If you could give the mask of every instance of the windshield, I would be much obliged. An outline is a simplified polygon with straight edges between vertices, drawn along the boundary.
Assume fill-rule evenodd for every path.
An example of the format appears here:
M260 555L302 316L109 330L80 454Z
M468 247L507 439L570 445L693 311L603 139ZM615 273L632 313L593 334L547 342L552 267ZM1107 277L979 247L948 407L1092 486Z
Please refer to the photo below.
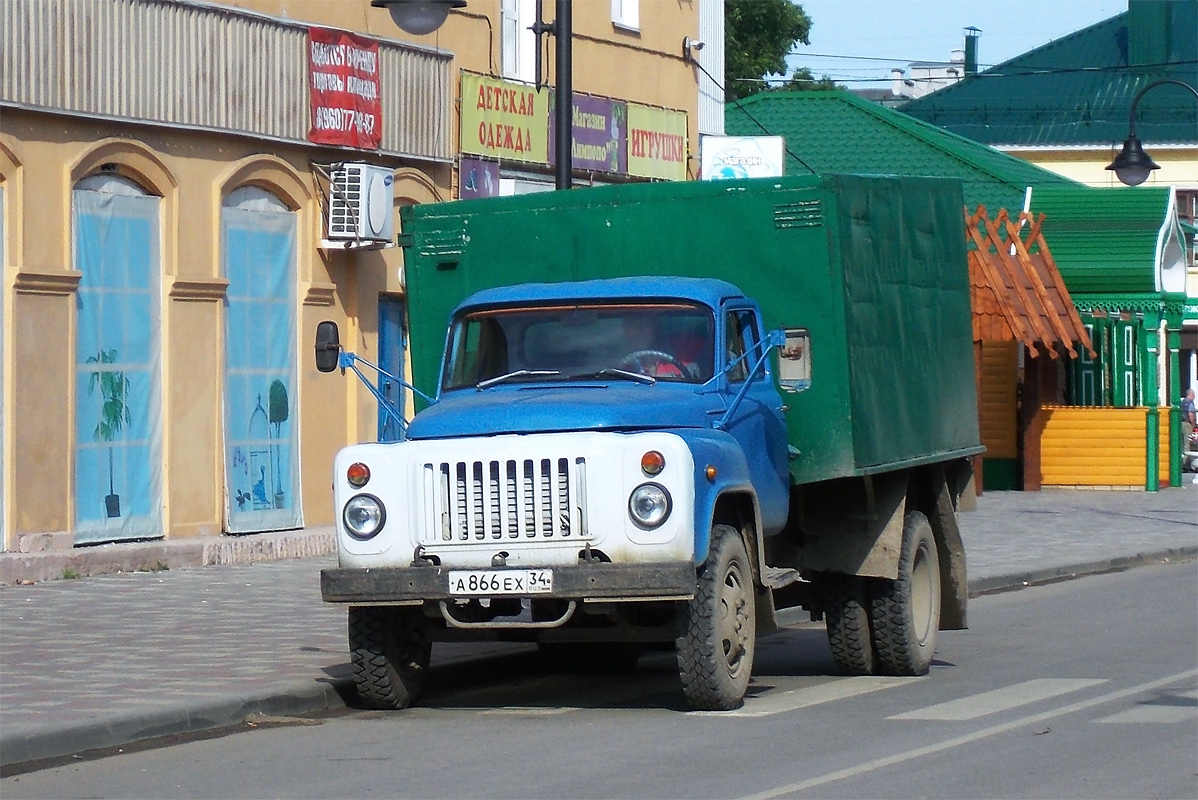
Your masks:
M584 377L701 383L712 377L713 316L706 306L684 303L614 303L548 307L502 309L472 312L454 319L449 342L450 353L443 380L444 390L507 382L565 380Z

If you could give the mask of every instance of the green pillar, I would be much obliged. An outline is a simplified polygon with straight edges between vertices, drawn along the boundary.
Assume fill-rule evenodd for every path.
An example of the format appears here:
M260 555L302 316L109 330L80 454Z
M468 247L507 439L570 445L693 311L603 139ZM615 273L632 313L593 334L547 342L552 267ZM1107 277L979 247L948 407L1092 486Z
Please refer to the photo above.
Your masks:
M1159 328L1160 318L1158 314L1146 313L1143 318L1144 334L1142 338L1144 343L1140 348L1141 372L1141 401L1147 407L1146 422L1146 490L1152 492L1159 491L1159 389L1157 363L1160 344Z
M1146 491L1155 492L1159 490L1159 411L1155 404L1148 408L1146 415Z
M1178 321L1176 329L1167 330L1168 358L1168 396L1170 406L1169 421L1169 486L1180 487L1182 479L1182 450L1185 445L1181 440L1181 420L1180 413L1181 381L1179 356L1180 346L1180 324ZM1171 327L1174 323L1171 318L1168 323Z

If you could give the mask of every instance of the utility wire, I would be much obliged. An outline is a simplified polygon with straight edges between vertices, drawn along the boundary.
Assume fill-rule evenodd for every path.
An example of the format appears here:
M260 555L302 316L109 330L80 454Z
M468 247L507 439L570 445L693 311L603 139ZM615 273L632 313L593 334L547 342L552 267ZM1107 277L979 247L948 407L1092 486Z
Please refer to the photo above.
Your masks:
M741 105L739 99L733 98L732 103L767 135L771 136L775 135ZM691 58L690 60L718 89L721 93L726 95L725 87L701 65L697 59ZM785 137L782 137L784 149L788 155L799 163L813 174L818 174L818 172L790 149Z
M974 73L969 77L976 78L1025 77L1033 76L1082 73L1105 74L1134 73L1164 68L1192 66L1198 64L1196 58L1187 60L1159 62L1147 64L1127 65L1108 67L1017 68L1001 71L991 71L994 66L986 67L985 71ZM821 57L885 61L889 62L902 61L902 59L884 59L869 57L837 56L821 56ZM845 79L841 82L867 82L888 81L890 78ZM938 61L933 62L907 61L908 65L913 63L936 64L947 64L958 63ZM793 53L789 55L804 55L809 57L813 54ZM751 81L756 79L737 79Z

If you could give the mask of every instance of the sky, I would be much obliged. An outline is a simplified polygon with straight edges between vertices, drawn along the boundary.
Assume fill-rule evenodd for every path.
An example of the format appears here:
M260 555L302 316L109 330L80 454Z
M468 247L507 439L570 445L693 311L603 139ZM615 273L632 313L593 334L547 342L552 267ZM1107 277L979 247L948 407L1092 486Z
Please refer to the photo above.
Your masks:
M995 65L1050 41L1126 11L1129 0L927 0L797 0L812 21L809 46L799 43L788 60L789 67L807 66L816 78L826 74L849 89L870 88L889 88L891 67L905 68L912 61L949 61L953 49L964 49L964 28L973 26L982 30L977 46L980 69Z

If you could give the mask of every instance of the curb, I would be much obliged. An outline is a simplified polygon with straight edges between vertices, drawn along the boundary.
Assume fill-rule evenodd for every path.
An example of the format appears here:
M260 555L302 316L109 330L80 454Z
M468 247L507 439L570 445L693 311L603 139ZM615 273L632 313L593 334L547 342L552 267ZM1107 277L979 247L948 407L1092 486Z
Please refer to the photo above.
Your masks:
M129 714L104 723L85 723L53 731L0 737L0 766L8 775L31 770L11 770L23 764L36 769L34 763L69 757L91 751L129 746L134 743L165 737L200 733L242 724L250 715L295 716L345 708L355 692L352 678L335 678L306 681L295 681L256 695L234 696L200 703L193 707L178 707L154 713ZM977 597L1100 574L1122 571L1147 564L1198 560L1198 546L1187 546L1071 565L975 579L969 582L969 597ZM495 655L491 652L480 656L470 654L449 658L434 665L434 669Z
M976 597L1021 589L1033 586L1065 581L1092 575L1122 571L1146 564L1188 561L1198 559L1198 546L1187 546L1140 553L1135 555L1116 557L1077 564L981 578L969 581L969 597Z
M180 706L156 712L128 714L105 722L84 723L55 730L0 737L0 767L6 768L72 756L90 751L127 746L137 742L213 730L241 724L251 715L292 716L345 707L345 697L353 697L353 679L341 678L295 682L253 696L234 696L201 702L193 706Z
M287 559L320 557L336 552L335 528L330 525L297 530L244 535L104 544L63 550L48 550L30 553L12 552L0 553L0 584L27 582L37 583L73 577L86 577L125 572L147 572L194 567L241 564Z

